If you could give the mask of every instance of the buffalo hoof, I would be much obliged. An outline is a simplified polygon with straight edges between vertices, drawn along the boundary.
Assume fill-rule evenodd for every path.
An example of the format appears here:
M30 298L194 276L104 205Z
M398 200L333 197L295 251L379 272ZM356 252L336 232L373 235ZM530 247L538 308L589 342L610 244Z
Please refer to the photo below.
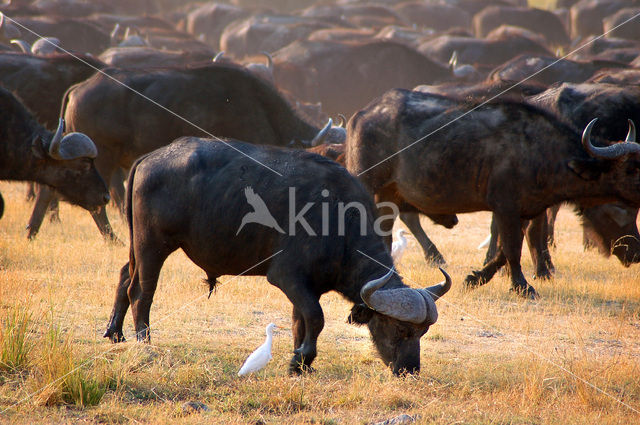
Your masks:
M116 343L125 342L126 340L122 332L123 331L116 331L111 329L107 329L103 336L105 338L109 338L112 343Z
M472 271L472 274L468 275L463 282L463 284L464 288L469 290L474 289L479 286L484 285L486 282L479 271Z
M534 276L534 279L543 280L550 280L552 277L552 273L551 271L547 269L547 270L538 271Z
M511 287L510 291L515 293L521 297L533 300L537 299L539 297L537 293L534 288L530 285L527 284L526 286L521 286Z
M434 267L436 267L446 265L446 261L444 259L441 254L437 253L438 254L433 254L425 256L425 259L428 264Z
M300 353L296 353L293 357L290 363L289 368L289 375L300 375L304 373L312 373L316 370L309 365L305 363L305 359Z

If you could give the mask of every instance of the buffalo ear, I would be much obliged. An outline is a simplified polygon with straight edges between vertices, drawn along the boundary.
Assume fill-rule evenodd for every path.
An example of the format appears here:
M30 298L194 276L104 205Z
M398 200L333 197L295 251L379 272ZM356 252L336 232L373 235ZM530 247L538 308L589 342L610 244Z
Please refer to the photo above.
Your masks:
M595 180L599 178L603 170L599 161L591 159L573 159L568 162L568 167L576 174L581 178L585 180Z
M353 306L350 314L347 319L347 323L361 325L366 324L370 321L373 316L373 310L372 310L364 304L357 304Z
M43 146L42 143L41 137L38 135L33 138L31 148L32 146L32 153L36 158L41 159L45 159L48 155Z

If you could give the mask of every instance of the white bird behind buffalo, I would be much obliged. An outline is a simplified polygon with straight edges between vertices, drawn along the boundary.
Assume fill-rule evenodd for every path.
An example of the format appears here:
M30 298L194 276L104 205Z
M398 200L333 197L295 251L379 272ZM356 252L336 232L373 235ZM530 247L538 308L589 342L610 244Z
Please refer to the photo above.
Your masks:
M247 374L256 372L265 367L272 358L271 352L272 346L273 330L277 327L273 322L266 326L266 338L265 342L252 353L246 360L238 372L238 376L242 376Z
M408 243L406 238L404 236L407 232L403 229L399 229L396 233L396 240L392 244L391 256L392 256L394 263L398 263L407 247Z

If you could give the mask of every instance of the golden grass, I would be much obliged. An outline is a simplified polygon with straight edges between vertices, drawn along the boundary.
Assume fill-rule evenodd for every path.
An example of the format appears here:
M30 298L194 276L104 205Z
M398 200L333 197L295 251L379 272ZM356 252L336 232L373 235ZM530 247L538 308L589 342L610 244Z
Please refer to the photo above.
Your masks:
M474 247L488 234L489 213L462 215L458 226L450 231L425 221L426 230L447 258L455 286L439 303L440 319L422 339L422 372L420 376L396 379L376 356L366 329L344 323L351 305L332 292L321 299L327 322L321 336L315 374L289 378L286 369L291 355L290 304L283 294L260 277L223 277L216 293L208 300L204 274L181 253L173 254L165 264L151 311L152 344L110 344L101 337L110 313L119 270L128 258L128 248L103 243L88 213L79 208L61 204L61 224L45 223L35 242L27 242L24 227L32 206L24 201L24 184L0 183L7 209L0 223L0 322L21 306L28 306L31 316L29 340L35 343L25 372L0 374L0 423L70 423L78 421L104 423L278 423L361 424L383 420L403 414L420 415L419 423L526 424L637 424L640 407L640 267L623 268L615 259L606 259L593 252L582 252L580 227L570 209L562 208L557 226L557 247L552 255L558 271L551 282L532 281L542 298L529 302L510 295L507 276L499 273L490 284L470 293L462 292L461 283L465 276L480 265L485 254ZM81 366L79 380L107 388L97 407L80 407L71 400L49 400L46 392L33 394L52 378L37 380L44 363L41 355L50 324L60 327L59 343L69 345L54 364L61 368ZM286 328L275 333L273 360L263 372L241 380L235 374L245 358L264 339L264 326L272 321ZM399 268L409 285L429 285L441 279L440 272L427 266L416 243L412 242ZM117 234L125 239L127 232L123 221L112 208L109 212ZM532 276L532 266L527 252L522 256L525 275ZM200 412L185 405L186 401L204 403L209 410ZM125 323L125 334L131 341L133 332L130 314Z

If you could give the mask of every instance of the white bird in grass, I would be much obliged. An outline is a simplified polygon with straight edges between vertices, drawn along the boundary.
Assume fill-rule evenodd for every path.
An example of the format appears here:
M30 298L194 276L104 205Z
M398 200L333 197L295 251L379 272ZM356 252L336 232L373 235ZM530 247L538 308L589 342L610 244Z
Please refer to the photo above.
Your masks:
M259 347L248 357L239 371L237 376L242 376L247 374L256 372L265 367L272 358L271 352L272 344L273 330L277 327L273 322L266 326L266 341Z
M391 255L393 259L394 263L399 262L408 244L407 240L404 236L407 232L403 229L399 229L396 233L396 241L393 241L392 246Z

